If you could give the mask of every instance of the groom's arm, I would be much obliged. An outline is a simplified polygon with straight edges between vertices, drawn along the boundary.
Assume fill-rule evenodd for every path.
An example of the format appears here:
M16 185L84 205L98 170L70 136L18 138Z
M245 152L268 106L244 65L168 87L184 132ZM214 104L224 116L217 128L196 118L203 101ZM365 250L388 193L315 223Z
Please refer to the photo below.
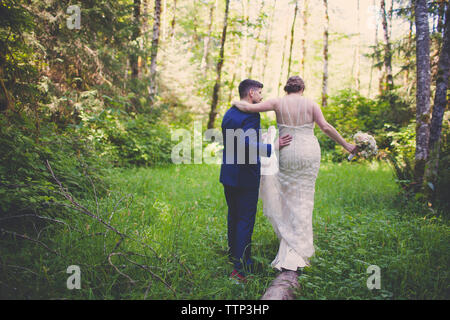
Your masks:
M251 129L250 134L245 136L245 145L247 150L250 150L250 148L256 148L258 156L266 157L270 157L272 152L272 144L265 144L260 142L259 130L256 128L260 128L260 122L259 118L255 117L248 117L244 122L242 128L245 134Z

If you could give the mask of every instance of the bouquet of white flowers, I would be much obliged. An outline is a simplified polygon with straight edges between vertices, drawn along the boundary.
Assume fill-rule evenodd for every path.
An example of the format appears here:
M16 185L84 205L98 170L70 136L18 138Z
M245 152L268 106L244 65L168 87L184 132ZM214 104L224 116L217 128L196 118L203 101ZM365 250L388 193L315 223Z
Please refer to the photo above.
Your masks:
M358 154L362 157L366 159L377 154L378 151L376 143L374 137L366 133L358 132L354 135L354 137L356 146L358 147ZM351 154L348 158L350 162L356 154Z

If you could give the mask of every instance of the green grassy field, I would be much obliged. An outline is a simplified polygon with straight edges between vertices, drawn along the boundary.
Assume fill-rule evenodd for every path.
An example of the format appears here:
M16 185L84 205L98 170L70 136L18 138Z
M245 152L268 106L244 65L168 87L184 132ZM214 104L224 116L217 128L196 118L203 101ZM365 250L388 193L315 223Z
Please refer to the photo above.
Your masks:
M3 269L1 279L3 298L107 299L259 299L277 273L269 267L277 251L278 242L270 224L262 213L262 202L259 203L253 238L253 258L262 268L246 286L235 285L228 277L233 268L226 258L226 219L227 209L222 186L219 182L219 167L208 165L172 166L166 167L110 170L105 178L112 186L107 196L95 201L92 191L89 199L80 200L89 210L137 241L128 238L118 244L119 236L91 218L74 211L64 217L77 231L64 225L51 225L38 238L58 253L53 253L39 244L20 240L4 242ZM399 201L399 191L390 168L384 164L335 164L323 162L317 179L313 223L316 252L310 265L299 278L301 288L296 294L297 299L449 299L450 232L448 222L422 211L412 204ZM66 285L68 265L79 265L81 270L81 290L68 290ZM381 269L381 290L368 290L366 283L368 265L378 265Z

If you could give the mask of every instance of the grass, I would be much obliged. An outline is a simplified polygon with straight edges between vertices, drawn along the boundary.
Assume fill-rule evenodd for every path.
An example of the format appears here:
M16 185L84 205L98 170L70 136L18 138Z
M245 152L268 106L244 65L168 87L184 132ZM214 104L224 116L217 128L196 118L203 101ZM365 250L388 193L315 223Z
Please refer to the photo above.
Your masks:
M98 200L98 215L125 233L143 241L149 248L137 241L125 240L116 247L119 237L90 218L72 212L63 217L79 231L63 226L48 226L40 235L39 239L50 247L58 249L59 257L38 244L27 241L2 238L2 272L0 278L0 294L4 298L89 299L259 299L276 275L269 265L277 252L278 242L270 224L262 213L262 204L259 203L252 245L253 258L263 267L246 286L237 286L227 278L233 268L226 258L226 215L227 209L222 186L219 182L219 167L210 165L171 166L153 168L111 169L105 178L111 186L108 196ZM299 278L301 288L296 294L297 299L449 299L449 227L447 221L426 213L413 204L405 206L401 199L391 170L384 164L336 164L323 162L316 185L315 204L313 223L316 252L311 265ZM66 287L68 265L81 265L81 290L68 290ZM381 268L381 290L368 290L366 283L368 276L366 268L375 264ZM97 205L90 189L85 200L79 200L92 212L97 213ZM107 254L114 251L120 253L110 257L112 264L108 263Z

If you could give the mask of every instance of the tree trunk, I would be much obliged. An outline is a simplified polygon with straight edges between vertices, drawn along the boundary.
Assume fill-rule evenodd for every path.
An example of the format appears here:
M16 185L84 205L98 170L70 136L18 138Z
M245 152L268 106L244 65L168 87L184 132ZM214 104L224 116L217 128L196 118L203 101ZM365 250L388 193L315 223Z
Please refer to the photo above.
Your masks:
M417 90L416 97L417 102L416 113L416 140L415 163L415 181L420 187L423 179L425 164L428 158L430 129L430 86L431 82L430 59L430 45L427 0L416 0L415 9L416 39L416 43Z
M0 65L0 87L2 94L0 94L0 111L9 110L14 110L14 100L12 96L7 89L5 84L3 80L4 78L4 74L3 67L4 66ZM6 61L1 56L0 61L1 62Z
M304 0L303 15L302 13L303 19L303 35L301 43L302 53L300 72L301 75L305 76L305 61L307 52L306 41L307 35L308 17L309 13L308 9L308 4L309 0Z
M171 23L170 35L170 38L173 38L175 29L176 21L176 16L177 4L177 0L174 0L173 15Z
M208 36L204 38L204 43L203 54L201 62L200 67L203 73L204 77L206 77L207 69L208 71L209 57L210 41L212 33L212 29L214 17L214 13L215 5L214 3L211 3L210 8L210 13L208 29Z
M253 68L255 63L256 57L257 51L258 53L259 44L259 40L261 36L263 20L264 19L263 15L264 11L264 0L262 0L261 3L261 7L257 21L257 27L258 31L255 41L256 39L256 44L255 44L253 52L250 66L248 74L250 79L252 76Z
M426 168L424 187L428 195L432 195L434 193L438 174L438 166L440 143L440 139L442 128L443 115L448 105L447 93L450 74L450 10L447 6L446 15L446 20L444 28L444 36L443 43L439 60L438 74L436 82L436 90L430 130L429 145L429 159Z
M193 7L194 11L192 23L192 31L193 31L191 39L191 47L193 48L197 48L198 44L198 29L197 31L198 26L198 22L197 18L198 16L197 14L199 9L197 4L198 0L194 0Z
M149 0L143 0L142 24L143 45L142 48L143 49L145 48L144 52L144 56L142 60L142 68L144 76L148 76L148 64L147 66L148 54L146 49L148 46L148 41L149 25L148 21L149 11Z
M328 55L329 33L329 23L328 4L328 0L323 0L323 1L325 8L325 23L324 38L323 61L323 70L322 93L322 107L327 107L328 93Z
M261 300L294 300L294 291L300 287L298 283L298 274L294 271L284 271L279 274L271 284L262 297Z
M360 46L361 38L360 17L360 0L357 0L357 23L358 33L356 49L356 57L355 61L356 67L356 77L355 81L356 89L359 93L360 87Z
M447 6L448 8L448 0L439 0L439 14L437 30L439 33L443 33L445 29L444 24L444 20L446 9Z
M372 60L372 64L370 74L369 84L368 93L368 97L370 97L371 93L372 85L373 73L374 65L376 61L378 44L378 20L379 19L375 18L375 28L374 47L374 54ZM373 6L375 9L376 5L376 0L373 0Z
M389 39L393 38L392 37L393 21L393 16L395 0L391 0L391 5L389 11L389 22L388 20Z
M407 61L408 65L410 62L410 57L412 53L413 41L413 26L414 22L411 18L410 21L407 46L405 57ZM404 81L404 88L406 88L407 95L408 94L409 94L412 87L412 83L411 85L409 80L410 70L411 68L409 64L405 70ZM410 3L412 7L413 5L412 0L410 0Z
M284 69L285 55L287 41L288 29L289 25L288 23L288 19L286 19L286 29L284 39L282 54L281 66L279 78L277 95L279 96L280 94L280 88L282 84L283 70Z
M295 30L295 26L296 18L298 10L298 0L295 3L294 16L291 29L290 49L289 53L288 66L288 78L290 75L291 66L292 60L292 52L294 40Z
M218 104L219 96L221 81L221 74L222 68L224 61L224 50L227 32L229 7L230 0L226 0L225 13L223 28L221 40L221 44L219 56L216 69L217 73L216 80L213 91L211 109L209 116L209 121L207 126L208 130L214 128L214 124L217 113L216 109Z
M155 0L154 16L153 31L152 39L151 54L150 77L150 95L153 100L156 93L156 73L157 57L159 42L160 30L161 8L161 0Z
M233 94L235 86L234 84L236 79L236 73L237 75L236 68L233 68L234 72L233 73L232 79L229 86L229 94L227 102L228 104L229 105L232 101Z
M272 33L272 29L274 21L275 12L276 4L276 0L274 0L271 17L270 20L270 24L268 29L266 33L265 45L264 50L264 57L262 69L262 73L261 75L264 83L266 76L265 76L267 61L269 52L270 44L271 46Z
M244 24L243 27L243 32L244 39L240 42L242 43L241 48L241 73L240 78L242 79L247 78L248 54L248 32L249 18L248 14L249 0L241 0L242 8L242 20Z
M133 17L134 23L132 35L132 39L133 41L137 41L140 35L141 26L140 25L140 15L141 17L140 9L140 0L134 0L133 9ZM135 50L130 56L131 77L134 78L138 78L140 74L139 62L138 47L137 47L133 50Z
M380 0L381 5L382 23L384 34L385 45L384 61L384 65L386 76L386 78L382 80L385 81L384 89L389 91L394 88L393 80L392 65L392 53L390 41L390 36L388 23L388 19L386 9L386 5L385 0Z

